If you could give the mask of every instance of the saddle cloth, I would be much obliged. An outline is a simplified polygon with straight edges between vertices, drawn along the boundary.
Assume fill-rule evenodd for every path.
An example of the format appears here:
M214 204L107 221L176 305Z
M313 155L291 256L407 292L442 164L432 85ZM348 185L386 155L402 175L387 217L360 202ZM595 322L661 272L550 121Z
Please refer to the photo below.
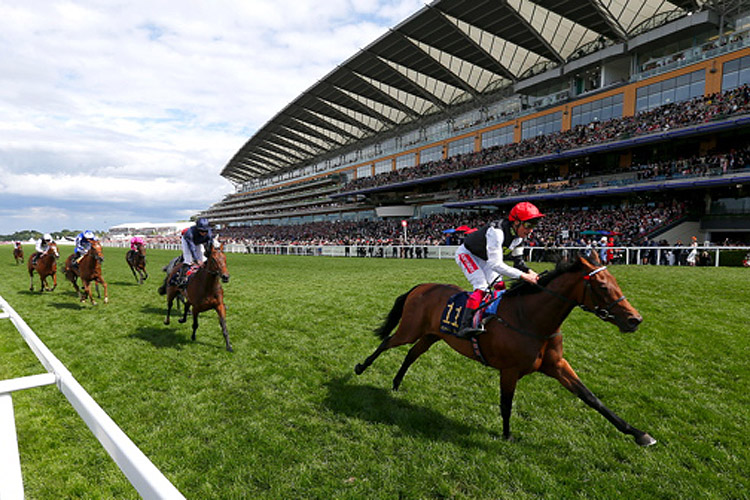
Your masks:
M464 314L466 314L466 303L470 293L464 291L451 296L446 305L441 316L440 327L440 332L445 334L456 335L461 326ZM496 315L500 300L505 290L495 291L493 293L492 300L473 314L472 327L478 327L482 320L490 316ZM487 303L490 299L490 295L486 292L482 303Z

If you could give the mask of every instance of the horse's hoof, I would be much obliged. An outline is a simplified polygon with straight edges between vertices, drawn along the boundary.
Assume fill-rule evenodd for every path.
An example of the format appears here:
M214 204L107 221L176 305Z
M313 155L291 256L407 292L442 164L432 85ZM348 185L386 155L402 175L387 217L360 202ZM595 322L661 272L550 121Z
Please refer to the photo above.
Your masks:
M104 301L105 304L108 304L108 298L105 298Z
M171 322L167 319L165 319L164 322L165 325L169 325L170 323Z
M178 322L182 324L184 324L186 321L186 319L178 319Z
M355 374L359 375L363 373L365 371L365 367L361 364L357 364L354 369L355 373Z
M635 440L638 445L643 446L649 446L653 445L657 443L657 441L647 433L643 433L642 435L638 436L635 437Z

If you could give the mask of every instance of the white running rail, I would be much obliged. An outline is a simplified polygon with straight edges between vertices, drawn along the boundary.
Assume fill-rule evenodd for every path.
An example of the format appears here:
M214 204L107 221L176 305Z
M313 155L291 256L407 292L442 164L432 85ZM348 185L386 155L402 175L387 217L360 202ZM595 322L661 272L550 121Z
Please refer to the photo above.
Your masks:
M12 307L0 295L0 319L8 317L47 371L43 374L0 381L0 469L2 476L0 483L0 500L24 499L23 486L11 396L11 392L43 385L55 384L81 417L143 499L183 499L185 498L136 446L75 379L67 369L42 342Z

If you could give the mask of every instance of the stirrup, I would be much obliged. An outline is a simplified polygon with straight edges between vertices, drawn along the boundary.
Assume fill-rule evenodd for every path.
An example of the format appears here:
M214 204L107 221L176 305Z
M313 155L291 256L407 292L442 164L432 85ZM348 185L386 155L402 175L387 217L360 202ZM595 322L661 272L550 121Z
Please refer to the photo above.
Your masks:
M481 323L479 327L468 326L458 331L456 334L457 337L463 339L469 339L478 335L486 331Z

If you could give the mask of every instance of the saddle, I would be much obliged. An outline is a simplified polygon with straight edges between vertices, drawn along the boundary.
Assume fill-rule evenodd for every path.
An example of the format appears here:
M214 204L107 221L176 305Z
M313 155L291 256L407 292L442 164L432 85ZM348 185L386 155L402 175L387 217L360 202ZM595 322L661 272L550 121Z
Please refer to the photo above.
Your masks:
M464 320L465 314L471 314L471 310L466 310L466 303L471 293L463 291L451 296L446 305L441 316L440 327L440 332L451 335L456 336ZM503 294L506 290L493 290L492 295L489 292L485 293L482 303L483 305L473 313L472 325L475 329L481 324L486 322L497 314L497 309Z

